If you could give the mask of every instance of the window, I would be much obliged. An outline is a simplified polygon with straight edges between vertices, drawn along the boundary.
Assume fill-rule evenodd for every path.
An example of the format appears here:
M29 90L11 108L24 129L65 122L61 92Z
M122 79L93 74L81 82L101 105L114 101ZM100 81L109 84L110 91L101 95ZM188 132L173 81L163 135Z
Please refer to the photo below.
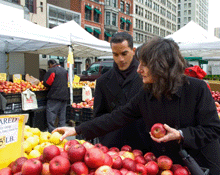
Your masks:
M112 3L113 7L117 7L116 0L112 0Z
M146 31L151 33L152 31L152 25L148 23L145 23L145 31Z
M99 14L101 14L101 13L98 9L94 9L94 22L100 23L99 22Z
M5 1L14 3L19 4L20 4L20 0L5 0Z
M130 23L127 22L126 25L126 30L129 31L130 29Z
M94 29L94 36L99 39L99 35L101 34L101 31L98 29Z
M162 18L160 18L160 24L163 26L165 26L165 20Z
M126 2L126 14L130 14L130 4L127 4Z
M165 37L165 30L161 29L160 30L160 35L161 37Z
M161 3L164 5L166 5L166 0L161 0Z
M111 37L111 34L109 32L105 31L104 35L104 39L105 41L109 41L109 37Z
M124 2L122 0L120 3L120 11L123 12L124 12Z
M147 0L145 1L145 5L146 5L150 8L152 8L152 0Z
M178 31L180 29L180 25L178 25Z
M112 25L115 26L116 26L116 14L114 13L112 13Z
M105 5L111 6L110 5L110 0L105 0Z
M93 0L98 3L99 3L99 0Z
M178 18L178 23L182 22L181 21L181 18Z
M60 24L65 23L69 21L73 20L80 25L81 25L81 18L79 14L75 12L68 10L53 6L49 5L48 4L49 9L47 10L49 10L48 19L48 27L51 28L52 28L59 25Z
M110 12L106 12L106 22L105 20L106 24L106 25L110 25Z
M188 10L188 15L191 15L191 10Z
M184 17L184 22L187 22L187 17Z
M36 0L25 0L25 5L29 10L31 13L36 13Z
M188 3L188 8L191 8L191 3Z
M99 68L100 64L99 63L95 64L97 63L93 64L87 69L87 73L90 75L98 75L99 71Z
M91 20L91 12L92 8L90 6L86 5L85 8L85 19L87 20Z
M170 29L171 29L171 24L168 20L167 22L167 28Z
M168 10L167 12L167 16L170 20L171 18L171 14Z
M188 17L188 21L191 21L191 17Z
M176 12L176 6L174 5L172 5L172 11L175 12Z
M185 3L184 6L185 10L187 7L187 3Z
M159 28L155 26L153 26L153 34L159 35Z
M175 31L176 31L176 25L174 24L172 24L172 30Z
M124 30L125 22L124 18L120 18L120 29Z
M178 17L182 16L181 15L181 12L179 10L178 12Z
M172 14L172 21L176 22L176 16Z
M167 6L170 10L171 8L171 2L169 1L167 1Z

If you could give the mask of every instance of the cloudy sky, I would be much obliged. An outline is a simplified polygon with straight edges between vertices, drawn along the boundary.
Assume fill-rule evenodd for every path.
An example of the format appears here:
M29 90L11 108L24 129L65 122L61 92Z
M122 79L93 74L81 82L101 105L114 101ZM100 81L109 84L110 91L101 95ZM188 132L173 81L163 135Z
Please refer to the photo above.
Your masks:
M220 0L209 0L209 16L208 21L209 19L208 27L208 29L209 33L215 34L214 33L214 28L216 27L220 27Z

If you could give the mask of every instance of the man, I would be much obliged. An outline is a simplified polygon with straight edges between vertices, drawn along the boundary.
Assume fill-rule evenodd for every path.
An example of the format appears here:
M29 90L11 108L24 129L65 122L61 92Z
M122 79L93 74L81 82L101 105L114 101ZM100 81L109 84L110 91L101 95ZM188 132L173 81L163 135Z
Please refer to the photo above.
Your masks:
M99 78L97 79L94 100L94 107L93 114L96 118L104 114L109 113L121 106L127 103L131 98L137 94L139 90L142 86L142 79L138 76L137 70L139 62L134 58L135 50L133 46L133 39L131 35L125 32L120 32L115 34L112 38L110 42L114 59L113 68ZM143 142L144 138L143 134L139 135L139 131L144 128L142 119L138 120L128 126L118 130L105 135L104 137L99 138L100 142L104 145L108 147L116 147L120 148L124 145L130 145L134 149L141 149L144 151L145 147ZM140 137L143 136L143 139Z
M51 132L55 129L54 123L58 115L59 119L58 126L61 127L61 126L65 126L66 122L66 112L67 100L69 99L68 90L68 77L67 70L66 70L62 67L54 60L49 60L48 63L49 69L47 73L45 74L44 79L44 83L43 81L44 86L49 87L49 90L47 95L48 101L47 99L46 115L47 119L48 131Z

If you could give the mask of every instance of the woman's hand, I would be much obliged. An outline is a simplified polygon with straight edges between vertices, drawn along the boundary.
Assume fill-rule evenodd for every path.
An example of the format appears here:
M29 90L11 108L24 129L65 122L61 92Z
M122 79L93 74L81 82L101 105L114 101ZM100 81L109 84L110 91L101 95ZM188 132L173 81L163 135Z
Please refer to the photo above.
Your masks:
M62 134L63 134L61 138L60 139L61 141L65 139L66 137L71 136L76 136L77 134L74 127L58 127L60 128L56 128L56 129L52 131L52 133L57 132L58 132Z
M150 135L152 139L153 140L159 143L164 142L166 142L174 140L180 140L182 139L181 135L179 131L175 129L170 127L166 124L164 124L164 128L165 128L167 132L166 135L160 138L156 138L151 135L151 132Z

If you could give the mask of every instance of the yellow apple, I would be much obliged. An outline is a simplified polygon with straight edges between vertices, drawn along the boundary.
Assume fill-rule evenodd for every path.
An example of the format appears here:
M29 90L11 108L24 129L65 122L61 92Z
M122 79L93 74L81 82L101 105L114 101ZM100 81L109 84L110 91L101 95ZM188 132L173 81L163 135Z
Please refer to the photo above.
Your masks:
M39 140L39 139L33 136L29 137L26 139L26 142L29 142L31 145L33 149L37 144L38 146Z
M46 142L50 142L49 141L51 134L48 132L42 132L40 136L40 143Z
M24 131L24 139L26 139L34 135L33 134L33 133L29 131Z
M33 150L29 153L28 157L29 159L34 158L40 157L41 155L41 153L37 150Z
M58 132L53 132L55 133L51 134L50 138L50 142L56 145L60 144L61 143L60 139L62 135Z
M28 154L32 151L32 147L31 143L30 143L26 141L24 141L22 145L23 145L24 152L28 153Z

